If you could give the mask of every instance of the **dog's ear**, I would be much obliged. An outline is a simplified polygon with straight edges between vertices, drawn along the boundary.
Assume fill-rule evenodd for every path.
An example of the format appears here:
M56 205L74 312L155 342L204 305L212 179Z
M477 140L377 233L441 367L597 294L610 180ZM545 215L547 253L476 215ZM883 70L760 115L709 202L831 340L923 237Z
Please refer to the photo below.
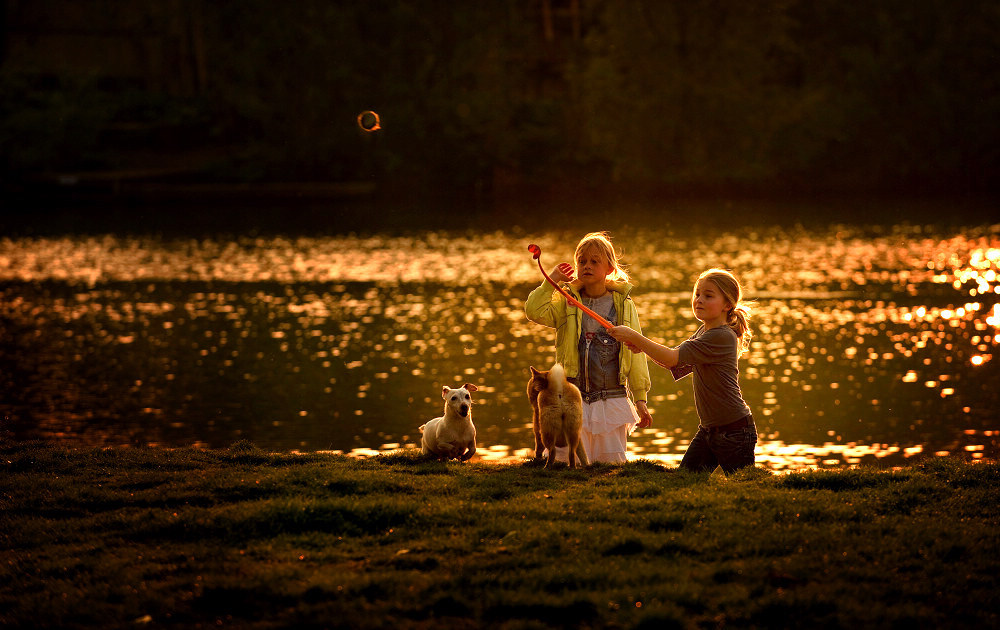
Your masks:
M539 372L539 371L534 368L533 366L529 366L530 374L531 372L532 377L534 377L538 376Z
M474 384L468 383L466 383L462 386L468 391L471 393L477 392L479 388Z
M447 399L448 394L450 390L451 389L446 386L445 385L442 389L442 397L443 399Z

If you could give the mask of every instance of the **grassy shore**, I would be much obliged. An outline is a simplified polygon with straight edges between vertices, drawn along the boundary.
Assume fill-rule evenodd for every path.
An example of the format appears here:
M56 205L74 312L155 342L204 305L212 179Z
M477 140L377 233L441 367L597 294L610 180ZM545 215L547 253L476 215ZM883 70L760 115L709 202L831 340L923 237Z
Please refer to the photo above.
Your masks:
M868 469L773 475L757 469L728 477L687 474L647 462L546 471L533 463L502 465L429 462L408 451L363 460L324 454L264 453L246 442L218 451L133 449L87 451L0 441L0 627L78 627L515 628L918 627L996 627L1000 621L1000 466L934 458L897 472Z

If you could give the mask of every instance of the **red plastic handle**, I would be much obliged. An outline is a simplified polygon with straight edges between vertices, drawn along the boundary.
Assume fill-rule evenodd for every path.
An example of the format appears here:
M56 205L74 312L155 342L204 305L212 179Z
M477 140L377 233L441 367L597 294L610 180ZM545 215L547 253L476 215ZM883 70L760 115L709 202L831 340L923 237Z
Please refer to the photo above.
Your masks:
M539 269L546 280L561 294L566 298L568 302L579 308L585 313L594 319L606 329L611 330L614 326L604 318L585 306L563 289L547 274L542 266L540 259L541 252L540 247L535 244L529 244L528 251L532 253L533 257L538 263Z

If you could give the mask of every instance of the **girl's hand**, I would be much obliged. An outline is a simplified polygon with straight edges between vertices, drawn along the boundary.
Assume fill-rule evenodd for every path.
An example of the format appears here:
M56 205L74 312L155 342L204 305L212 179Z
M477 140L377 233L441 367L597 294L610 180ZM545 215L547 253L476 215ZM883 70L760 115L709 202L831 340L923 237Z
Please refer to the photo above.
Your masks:
M637 401L635 404L637 411L640 417L640 421L637 425L638 428L649 428L652 424L652 416L649 410L648 410L646 401Z
M643 351L636 343L641 336L638 332L626 326L616 326L609 331L610 335L627 346L633 353L641 354Z
M617 340L623 343L627 346L634 352L641 352L635 344L635 343L640 335L633 329L623 325L616 326L609 330L609 334Z
M620 342L628 343L635 331L628 327L623 325L619 325L614 327L608 331L610 335Z
M573 280L574 270L573 265L567 262L561 262L549 274L552 279L557 282L569 282Z

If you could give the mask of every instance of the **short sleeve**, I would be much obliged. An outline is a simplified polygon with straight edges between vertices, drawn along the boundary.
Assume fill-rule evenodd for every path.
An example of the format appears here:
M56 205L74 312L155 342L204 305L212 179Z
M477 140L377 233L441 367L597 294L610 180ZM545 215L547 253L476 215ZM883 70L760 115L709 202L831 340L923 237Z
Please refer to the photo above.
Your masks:
M678 349L679 357L678 365L693 365L731 362L736 349L735 345L738 341L730 328L726 327L719 327L708 330L699 336L690 338L681 344Z
M669 369L675 381L679 380L693 373L694 367L690 364L679 364Z

